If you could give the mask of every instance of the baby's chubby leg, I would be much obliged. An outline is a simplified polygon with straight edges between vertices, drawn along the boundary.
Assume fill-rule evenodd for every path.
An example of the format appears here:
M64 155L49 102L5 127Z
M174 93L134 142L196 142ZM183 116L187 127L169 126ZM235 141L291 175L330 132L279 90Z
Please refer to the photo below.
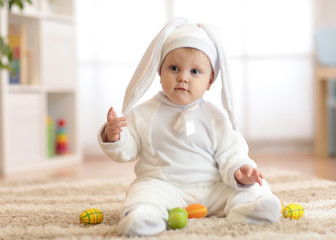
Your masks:
M121 235L131 236L151 236L165 231L167 228L168 210L178 206L184 206L186 204L180 195L177 188L166 182L156 179L147 179L145 180L137 181L133 183L128 191L121 214L121 220L118 227L118 230Z
M225 208L225 212L229 221L234 222L259 223L264 222L270 222L268 223L276 222L279 220L281 213L281 203L279 199L272 193L267 182L263 179L263 185L254 184L250 186L243 187L243 189L235 190L228 200L227 205Z

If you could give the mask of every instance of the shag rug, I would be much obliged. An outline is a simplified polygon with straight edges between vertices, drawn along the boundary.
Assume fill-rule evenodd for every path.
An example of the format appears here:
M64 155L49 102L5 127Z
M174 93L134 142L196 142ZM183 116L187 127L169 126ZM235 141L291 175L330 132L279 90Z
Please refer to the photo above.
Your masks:
M29 239L120 239L134 239L117 236L117 224L119 220L118 212L132 178L108 177L110 178L77 179L55 179L28 181L1 181L0 186L0 239L10 240ZM169 240L176 239L197 239L201 240L208 239L214 240L223 239L241 240L252 239L259 240L264 239L271 240L280 239L284 240L299 239L305 240L314 239L336 240L336 182L305 176L292 172L281 171L273 169L262 169L274 193L286 204L297 203L303 206L305 210L304 216L298 220L293 220L282 218L278 223L254 225L246 224L230 224L226 218L219 218L215 217L200 219L189 219L186 228L178 230L170 230L152 237L144 237L140 239L165 239ZM104 219L101 224L93 225L87 225L80 223L79 218L81 212L89 208L98 208L104 213Z

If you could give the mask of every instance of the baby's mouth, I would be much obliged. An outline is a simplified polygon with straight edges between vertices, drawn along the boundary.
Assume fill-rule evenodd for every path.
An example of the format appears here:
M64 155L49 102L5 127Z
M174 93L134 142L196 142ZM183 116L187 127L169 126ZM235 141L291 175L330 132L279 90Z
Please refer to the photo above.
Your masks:
M181 87L178 87L174 89L176 90L189 91L185 88Z

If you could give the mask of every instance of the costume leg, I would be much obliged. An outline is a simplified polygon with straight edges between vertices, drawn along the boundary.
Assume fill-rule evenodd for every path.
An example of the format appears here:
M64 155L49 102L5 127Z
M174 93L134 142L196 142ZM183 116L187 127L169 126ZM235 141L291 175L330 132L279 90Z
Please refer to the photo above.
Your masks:
M123 217L119 223L118 230L119 234L126 235L130 237L139 236L148 236L157 234L166 230L166 222L162 217L159 210L156 206L147 204L141 204L143 205L138 205L131 211L127 215Z
M281 203L279 199L274 195L272 193L267 182L263 179L263 186L256 184L244 187L244 189L240 190L234 190L233 194L229 198L225 207L224 211L229 221L234 222L258 223L263 222L275 222L279 220L281 213Z
M180 206L184 206L185 204L178 191L175 187L163 181L155 179L140 180L142 181L137 180L130 188L128 191L121 214L121 219L118 230L120 234L130 236L148 236L157 234L166 230L167 226L168 210L174 207Z

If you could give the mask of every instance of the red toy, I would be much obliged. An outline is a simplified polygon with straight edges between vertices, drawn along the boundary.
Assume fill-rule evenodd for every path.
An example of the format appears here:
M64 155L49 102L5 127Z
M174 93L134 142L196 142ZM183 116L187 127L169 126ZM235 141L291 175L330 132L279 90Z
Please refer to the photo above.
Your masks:
M58 126L56 136L56 153L59 154L64 154L68 153L68 136L66 128L66 123L64 119L59 119L58 122Z

